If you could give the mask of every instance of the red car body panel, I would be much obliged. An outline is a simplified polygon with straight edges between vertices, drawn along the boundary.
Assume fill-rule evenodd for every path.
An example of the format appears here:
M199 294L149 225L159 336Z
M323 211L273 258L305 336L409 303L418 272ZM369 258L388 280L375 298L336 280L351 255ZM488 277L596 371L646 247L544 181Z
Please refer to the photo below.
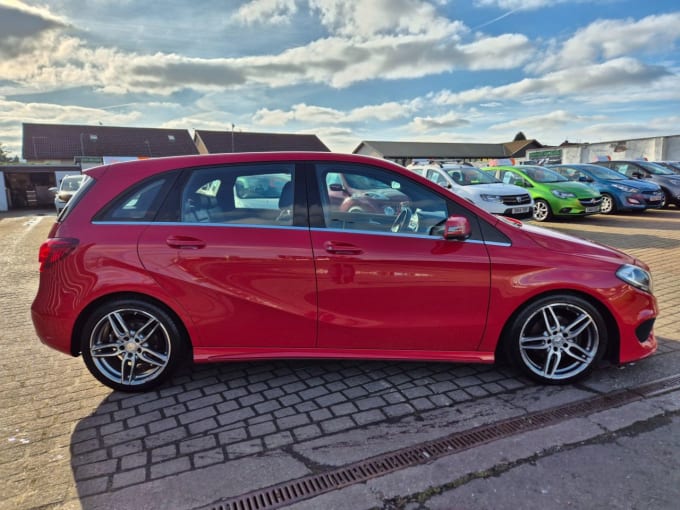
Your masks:
M512 226L403 168L380 159L328 153L260 153L163 158L99 167L86 172L99 182L76 203L77 211L51 229L50 237L82 239L73 252L41 273L39 289L31 310L37 334L44 343L63 352L76 355L74 328L82 313L100 298L119 293L137 293L161 302L178 317L191 338L195 361L286 357L365 358L492 362L504 328L523 304L546 293L570 291L589 297L613 317L619 340L618 361L627 362L650 355L657 346L652 332L644 342L637 339L635 329L658 313L655 297L617 279L615 269L623 263L645 266L634 258L604 247L526 226ZM329 229L290 227L197 226L174 223L98 224L91 221L97 212L132 184L164 171L256 161L338 161L376 166L406 176L467 209L506 235L511 243L485 243L481 241L449 241L434 236L378 235Z

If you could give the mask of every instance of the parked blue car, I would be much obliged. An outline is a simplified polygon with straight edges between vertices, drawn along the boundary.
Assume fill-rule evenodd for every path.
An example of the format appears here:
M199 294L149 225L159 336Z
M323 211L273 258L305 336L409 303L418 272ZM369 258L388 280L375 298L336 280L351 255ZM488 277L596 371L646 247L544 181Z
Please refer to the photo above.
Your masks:
M658 185L651 182L637 179L630 179L619 173L603 166L588 164L554 164L547 166L570 180L588 183L599 191L602 196L601 213L610 214L619 211L643 211L647 209L660 209L664 204L664 192Z

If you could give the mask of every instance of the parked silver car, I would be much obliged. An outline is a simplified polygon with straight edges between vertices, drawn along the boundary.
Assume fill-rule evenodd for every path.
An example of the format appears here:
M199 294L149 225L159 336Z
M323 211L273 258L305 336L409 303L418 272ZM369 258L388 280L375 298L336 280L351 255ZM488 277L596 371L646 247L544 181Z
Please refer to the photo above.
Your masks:
M57 214L61 212L75 192L79 189L84 179L84 175L67 175L62 179L58 188L51 188L55 193L54 203L56 208Z

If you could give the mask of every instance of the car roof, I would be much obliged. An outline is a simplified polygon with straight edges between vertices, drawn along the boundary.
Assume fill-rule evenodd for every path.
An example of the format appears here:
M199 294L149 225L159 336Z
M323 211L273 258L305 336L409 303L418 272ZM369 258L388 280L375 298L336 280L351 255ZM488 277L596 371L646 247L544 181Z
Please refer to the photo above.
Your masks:
M293 161L325 161L364 164L381 166L405 175L412 175L412 173L404 167L385 159L368 156L341 153L323 152L281 151L283 152L226 153L164 157L114 163L95 167L85 170L84 173L98 179L111 170L126 175L134 174L137 180L167 171L202 166L215 166L224 164L280 162Z

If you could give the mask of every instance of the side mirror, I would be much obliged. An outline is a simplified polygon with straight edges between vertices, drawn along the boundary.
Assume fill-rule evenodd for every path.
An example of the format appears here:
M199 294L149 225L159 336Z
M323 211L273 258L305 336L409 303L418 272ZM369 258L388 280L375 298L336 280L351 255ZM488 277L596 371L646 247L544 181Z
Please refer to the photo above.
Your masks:
M344 187L341 184L335 183L329 185L329 188L331 191L340 192L344 191Z
M58 190L58 188L56 187L50 187L49 186L48 191L54 194L56 194Z
M642 179L644 177L643 173L639 172L633 172L632 176L637 179Z
M579 182L583 182L588 183L593 182L593 179L589 177L585 176L580 176L578 180Z
M462 216L451 216L445 221L443 236L445 240L457 240L461 241L470 237L471 233L471 229L470 224L467 218Z

